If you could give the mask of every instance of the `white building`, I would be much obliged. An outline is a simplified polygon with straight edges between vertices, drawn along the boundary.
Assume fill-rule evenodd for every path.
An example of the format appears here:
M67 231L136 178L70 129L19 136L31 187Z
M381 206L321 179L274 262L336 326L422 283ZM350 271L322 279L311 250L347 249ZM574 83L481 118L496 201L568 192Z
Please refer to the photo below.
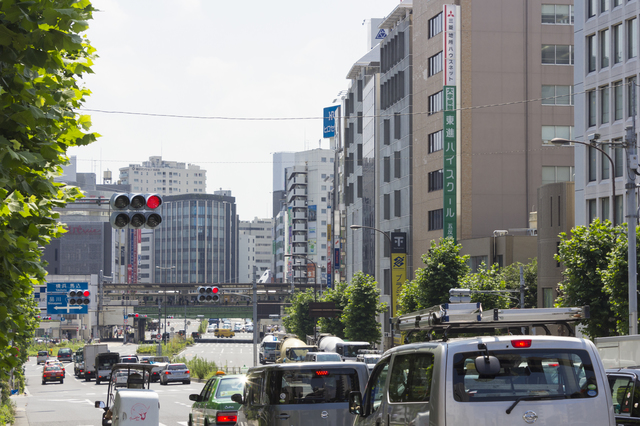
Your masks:
M272 245L273 238L272 233L274 223L274 219L270 218L264 219L255 218L251 221L239 221L239 283L251 283L255 277L256 281L271 267Z
M200 166L172 161L163 161L161 156L154 156L141 164L130 164L128 167L120 168L119 184L129 184L133 192L147 193L151 192L163 195L180 195L188 193L206 193L206 170L201 169Z

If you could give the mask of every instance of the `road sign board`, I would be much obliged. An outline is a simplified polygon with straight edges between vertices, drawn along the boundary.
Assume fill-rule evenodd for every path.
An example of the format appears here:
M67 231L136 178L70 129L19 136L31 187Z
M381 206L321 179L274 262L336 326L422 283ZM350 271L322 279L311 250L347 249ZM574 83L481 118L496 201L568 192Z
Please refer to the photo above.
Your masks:
M89 282L54 282L52 283L47 283L47 314L87 314L89 305L69 305L68 300L68 292L72 290L89 290Z

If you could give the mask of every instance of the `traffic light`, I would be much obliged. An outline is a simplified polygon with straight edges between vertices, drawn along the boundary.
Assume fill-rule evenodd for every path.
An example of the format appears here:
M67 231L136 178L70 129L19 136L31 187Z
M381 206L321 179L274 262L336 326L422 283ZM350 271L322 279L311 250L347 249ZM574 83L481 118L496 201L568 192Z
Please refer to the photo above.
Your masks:
M90 290L72 290L68 292L68 305L90 305Z
M140 315L137 313L129 313L126 315L130 318L139 318Z
M117 229L129 228L136 229L142 228L153 229L160 225L162 221L162 216L158 209L162 205L163 201L160 195L153 193L148 194L126 193L114 193L111 197L110 202L110 206L113 211L110 217L111 226Z
M215 303L219 302L220 298L219 292L219 288L215 286L200 286L198 289L198 302L211 302Z

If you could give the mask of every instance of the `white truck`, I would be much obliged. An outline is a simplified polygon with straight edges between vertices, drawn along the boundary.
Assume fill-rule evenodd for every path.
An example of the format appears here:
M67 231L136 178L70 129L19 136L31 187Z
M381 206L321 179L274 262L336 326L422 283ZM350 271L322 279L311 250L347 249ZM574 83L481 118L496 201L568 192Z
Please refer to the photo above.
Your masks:
M92 378L96 378L96 370L95 359L98 354L103 353L109 352L107 344L89 344L84 346L83 350L84 368L84 377L85 381L89 381Z
M533 424L538 426L577 425L615 426L614 408L606 374L595 345L589 340L572 337L527 334L534 327L542 327L550 335L548 325L565 325L572 332L568 324L588 317L588 308L500 309L483 312L480 303L462 303L437 306L395 318L395 327L405 335L424 331L428 341L397 346L385 352L372 371L364 392L354 391L349 394L350 412L356 415L353 426L373 426L387 423L389 419L394 419L394 425L431 426L476 425L506 426ZM490 334L476 337L452 338L458 335Z
M371 345L367 342L359 341L346 341L336 336L325 334L320 334L317 344L318 351L323 352L331 352L338 353L341 357L343 361L357 361L358 350L369 350Z
M640 335L627 335L625 336L619 336L595 338L595 345L599 353L603 363L606 369L615 368L622 368L640 365Z

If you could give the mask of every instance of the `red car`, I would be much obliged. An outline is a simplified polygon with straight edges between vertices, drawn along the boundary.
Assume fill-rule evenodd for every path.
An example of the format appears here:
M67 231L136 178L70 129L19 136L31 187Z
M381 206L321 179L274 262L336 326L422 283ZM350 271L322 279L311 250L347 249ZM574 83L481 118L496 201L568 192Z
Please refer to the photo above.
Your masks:
M42 384L44 385L48 381L58 381L62 384L64 381L64 370L58 365L45 365L43 369Z

